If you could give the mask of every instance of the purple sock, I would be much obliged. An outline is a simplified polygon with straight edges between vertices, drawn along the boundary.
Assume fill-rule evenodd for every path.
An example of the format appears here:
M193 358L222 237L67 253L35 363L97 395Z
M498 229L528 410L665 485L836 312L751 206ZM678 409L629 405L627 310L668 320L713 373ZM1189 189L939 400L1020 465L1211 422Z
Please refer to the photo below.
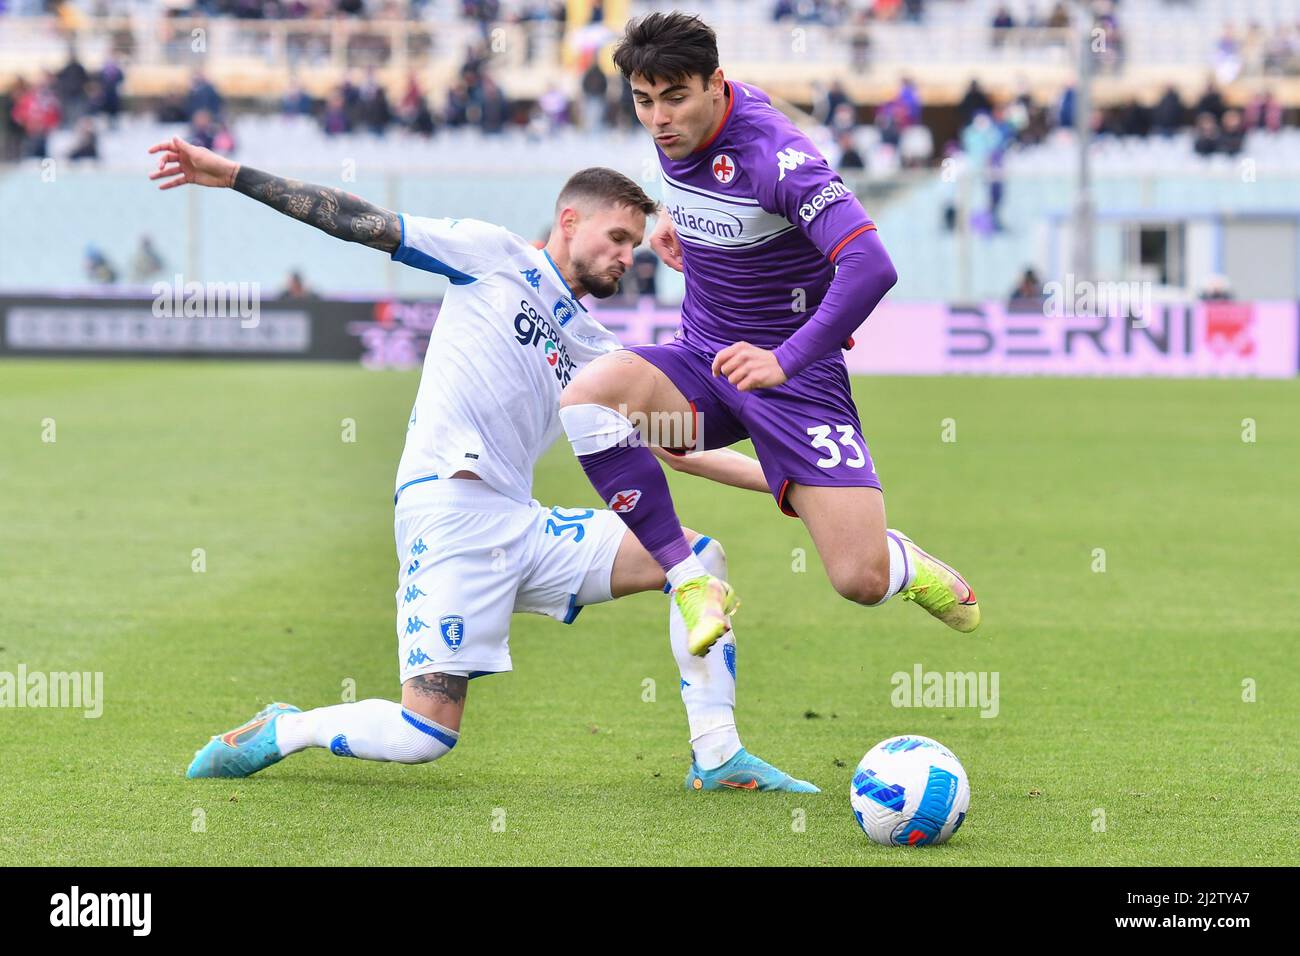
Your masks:
M579 461L592 484L607 504L624 522L665 571L689 557L692 553L675 512L666 478L660 465L648 447L636 443L615 446L593 454L579 456Z

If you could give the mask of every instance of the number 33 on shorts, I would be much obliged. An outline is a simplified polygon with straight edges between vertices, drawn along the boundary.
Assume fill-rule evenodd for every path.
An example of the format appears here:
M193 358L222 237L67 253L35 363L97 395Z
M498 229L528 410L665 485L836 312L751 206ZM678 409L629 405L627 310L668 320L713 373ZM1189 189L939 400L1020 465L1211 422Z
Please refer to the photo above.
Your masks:
M816 461L817 466L824 469L835 468L842 463L848 468L861 468L868 467L869 461L860 442L856 436L852 426L821 424L806 429L813 447L825 456ZM832 429L838 433L836 438L831 437Z

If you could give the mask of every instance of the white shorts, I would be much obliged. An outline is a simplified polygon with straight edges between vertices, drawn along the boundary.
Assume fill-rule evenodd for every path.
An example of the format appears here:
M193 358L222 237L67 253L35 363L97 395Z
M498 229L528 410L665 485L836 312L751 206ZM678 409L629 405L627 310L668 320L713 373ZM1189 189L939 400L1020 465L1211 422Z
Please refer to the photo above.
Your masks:
M428 672L458 673L471 676L512 670L508 628L512 612L540 613L570 624L584 605L611 600L611 575L617 552L627 530L622 520L608 510L545 508L535 500L525 504L509 499L481 481L445 478L412 485L402 492L395 510L395 538L399 563L396 620L400 681Z

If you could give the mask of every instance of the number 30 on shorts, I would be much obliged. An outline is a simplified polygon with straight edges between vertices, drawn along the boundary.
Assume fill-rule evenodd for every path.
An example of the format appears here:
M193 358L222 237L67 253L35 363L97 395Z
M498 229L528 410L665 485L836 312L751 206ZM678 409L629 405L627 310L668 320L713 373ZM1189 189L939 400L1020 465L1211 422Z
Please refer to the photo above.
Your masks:
M807 429L813 447L825 453L826 457L819 459L816 463L819 467L827 469L836 467L842 462L847 466L853 468L863 468L867 460L863 449L855 436L853 427L846 425L833 426L839 434L838 444L830 437L832 425L822 424ZM852 453L846 459L842 455L840 445Z

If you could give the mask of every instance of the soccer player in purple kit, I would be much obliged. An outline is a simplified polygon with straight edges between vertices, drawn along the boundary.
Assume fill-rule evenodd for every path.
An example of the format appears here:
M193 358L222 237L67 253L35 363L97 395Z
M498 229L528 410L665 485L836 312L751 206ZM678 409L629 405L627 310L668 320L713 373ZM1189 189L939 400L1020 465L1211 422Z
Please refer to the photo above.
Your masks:
M686 277L681 329L672 343L611 352L588 365L562 393L561 421L587 477L663 568L689 629L689 651L703 655L727 630L738 600L729 583L708 574L687 545L662 470L630 419L676 416L694 423L691 451L721 447L751 438L764 481L783 513L803 519L835 590L850 601L875 606L900 593L958 631L974 631L981 619L975 593L960 574L887 525L881 486L864 440L841 349L898 278L865 209L809 140L754 86L727 80L719 66L715 33L695 15L655 13L629 23L613 60L632 87L638 118L655 139L662 168L665 210L652 238L652 248Z

